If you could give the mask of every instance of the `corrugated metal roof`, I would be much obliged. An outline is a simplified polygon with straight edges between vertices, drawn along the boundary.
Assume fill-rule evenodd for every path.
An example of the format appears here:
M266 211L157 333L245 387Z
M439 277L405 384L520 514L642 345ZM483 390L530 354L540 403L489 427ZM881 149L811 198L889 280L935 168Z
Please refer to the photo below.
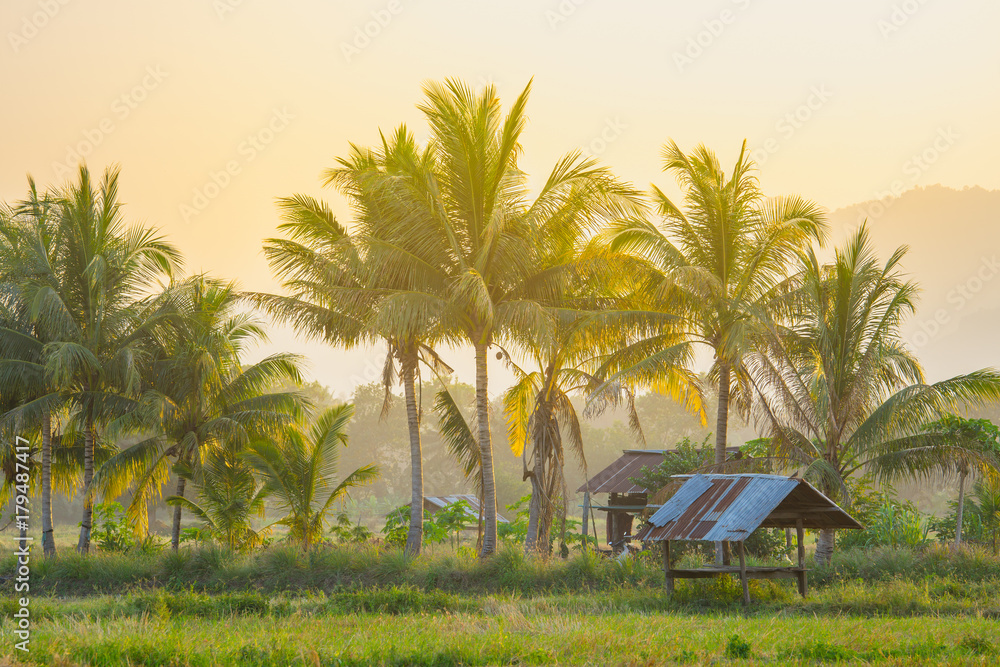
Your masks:
M647 450L639 449L628 449L623 451L623 455L599 472L578 488L576 492L605 493L646 493L647 489L633 483L629 479L639 475L643 466L653 468L663 461L664 456L675 452L677 450L651 449ZM728 447L727 452L731 454L739 451L739 447Z
M445 496L424 496L424 502L425 508L433 513L440 509L457 502L463 500L469 504L470 508L466 510L466 513L478 520L480 508L479 498L473 494L457 494ZM498 522L505 523L510 522L498 513L497 518Z
M806 482L798 478L763 474L741 474L729 475L714 474L708 475L677 476L688 479L675 494L650 518L647 526L635 536L641 540L680 540L741 541L759 527L795 527L797 519L802 519L805 528L862 528L857 522L828 498Z

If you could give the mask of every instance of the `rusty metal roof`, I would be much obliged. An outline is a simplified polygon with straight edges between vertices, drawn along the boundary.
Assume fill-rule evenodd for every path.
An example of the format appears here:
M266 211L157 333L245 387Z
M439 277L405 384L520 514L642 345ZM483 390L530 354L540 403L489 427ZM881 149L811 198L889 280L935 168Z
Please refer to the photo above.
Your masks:
M676 476L687 480L677 492L649 519L649 523L636 535L636 539L657 541L666 540L742 541L759 527L795 527L797 519L802 519L804 528L860 529L861 525L831 500L802 479L775 475L758 474L704 475Z
M623 455L591 478L577 489L577 492L604 493L647 493L646 489L631 482L630 478L638 476L643 466L653 468L663 461L664 456L675 452L677 450L652 450L629 449L623 451ZM739 447L730 447L726 450L731 454L739 451Z

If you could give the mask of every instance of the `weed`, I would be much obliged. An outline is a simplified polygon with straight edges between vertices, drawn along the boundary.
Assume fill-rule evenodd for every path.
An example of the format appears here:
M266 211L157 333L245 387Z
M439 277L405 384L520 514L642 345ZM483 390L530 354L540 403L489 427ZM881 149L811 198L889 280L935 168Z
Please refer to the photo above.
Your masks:
M728 659L749 659L751 656L751 644L738 635L734 634L730 638L727 643L724 654Z

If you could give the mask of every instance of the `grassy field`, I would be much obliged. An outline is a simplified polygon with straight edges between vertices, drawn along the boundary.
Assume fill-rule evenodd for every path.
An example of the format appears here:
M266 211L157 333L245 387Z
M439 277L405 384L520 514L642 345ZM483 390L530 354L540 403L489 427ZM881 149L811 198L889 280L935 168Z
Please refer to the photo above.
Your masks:
M753 605L745 611L739 603L740 588L732 579L680 583L673 601L662 594L662 575L652 557L623 566L584 555L548 562L527 558L510 548L484 564L463 553L410 560L371 548L328 549L307 557L289 548L273 548L258 554L235 556L210 549L171 554L96 555L86 560L70 555L37 566L33 574L31 653L14 651L12 614L16 607L10 580L3 582L0 658L11 664L77 665L483 665L508 664L625 665L738 663L805 664L848 662L864 664L996 664L1000 659L1000 560L981 552L952 554L943 549L852 551L838 555L832 567L811 572L811 595L802 601L788 583L752 582ZM10 556L0 561L3 571L10 571Z

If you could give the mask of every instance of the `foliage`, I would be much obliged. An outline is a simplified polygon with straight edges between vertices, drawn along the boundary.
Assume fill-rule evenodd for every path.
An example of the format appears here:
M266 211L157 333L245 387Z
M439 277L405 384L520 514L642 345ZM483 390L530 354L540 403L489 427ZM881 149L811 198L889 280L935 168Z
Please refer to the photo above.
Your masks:
M330 532L337 542L344 543L365 543L373 537L373 533L359 522L357 524L353 523L346 513L342 512L336 516L334 524L331 528Z
M786 540L785 530L780 528L758 528L745 539L744 546L748 554L754 557L765 560L776 560L784 558L789 553Z
M962 536L963 543L983 544L988 540L988 534L979 513L979 509L973 498L966 497L964 505ZM949 511L944 517L933 517L930 521L930 528L938 542L951 544L955 541L957 526L957 515L958 503L956 499L949 503Z
M501 539L513 543L523 543L527 534L529 522L529 506L531 499L531 494L522 497L516 502L506 506L508 513L509 522L498 524L498 534ZM572 517L565 517L565 544L561 542L562 536L562 523L561 506L557 513L558 521L551 522L549 533L548 546L556 543L560 543L560 555L565 558L570 548L580 549L583 543L582 522ZM594 539L591 535L589 543L594 544ZM547 548L540 553L549 553Z
M446 506L433 513L424 509L423 538L425 544L439 544L451 539L452 544L457 546L462 531L474 526L477 522L468 501L459 500ZM387 543L394 546L405 546L410 517L410 509L407 504L394 510L388 514L382 532Z
M926 433L923 426L964 404L979 404L1000 398L1000 374L990 368L927 385L922 368L902 338L901 324L914 311L917 285L906 278L900 265L907 248L898 248L884 264L878 258L867 227L863 224L844 247L837 249L833 264L822 264L813 248L799 253L801 269L784 287L781 306L793 321L792 327L773 322L747 361L760 400L756 406L758 416L771 427L771 454L776 467L803 470L805 476L834 501L845 497L845 483L851 476L869 471L880 482L924 477L940 469L953 469L959 461L973 470L989 471L996 465L993 455ZM827 562L834 547L834 530L822 530L817 548L817 560Z
M726 658L737 660L749 659L751 656L751 644L737 634L733 634L728 640L724 654Z
M713 352L713 364L702 383L718 387L717 424L714 459L717 464L725 462L730 402L741 415L748 416L753 391L744 357L756 348L763 320L774 314L780 320L774 295L789 272L789 259L815 241L822 244L827 234L826 215L819 206L798 196L766 198L762 192L752 157L745 141L731 170L723 168L715 153L702 144L686 155L673 140L663 147L663 170L673 174L684 195L679 205L654 185L652 196L662 220L658 226L644 217L609 223L604 233L612 250L632 253L637 260L629 272L641 297L631 310L639 334L611 356L598 375L662 389L663 367L691 365L693 344L705 345Z
M131 549L136 544L129 521L121 504L117 502L97 503L93 508L94 526L92 537L99 549L112 552L125 552Z
M873 523L861 532L861 538L866 540L866 546L902 546L919 547L927 544L930 525L928 519L920 514L915 507L891 503L887 503L879 508Z
M180 476L197 484L197 499L174 496L166 498L167 505L184 507L202 522L206 534L217 540L230 550L237 551L258 547L270 533L270 525L257 530L252 526L253 518L263 519L267 490L254 476L252 468L230 446L207 453L207 461L197 468L185 463L178 464L175 469Z
M340 478L338 468L339 450L347 445L347 426L353 414L353 405L343 404L325 411L308 430L296 424L279 432L274 439L252 441L243 456L263 481L263 491L287 514L278 522L289 527L289 538L300 543L304 551L308 551L311 544L322 538L328 516L332 511L336 501L348 495L351 489L368 484L378 476L378 468L373 464L361 467Z
M457 545L460 540L461 532L477 525L477 521L471 505L465 499L459 499L458 501L451 503L440 509L433 516L433 523L436 529L443 531L445 536L451 538L452 544Z
M656 493L670 483L678 481L670 479L675 475L688 474L712 464L714 460L714 451L709 443L712 434L707 434L702 442L696 445L689 437L685 436L675 444L673 449L665 453L663 461L653 468L644 465L638 475L629 480L646 489L651 493Z
M983 525L984 530L989 535L994 555L1000 551L1000 480L994 478L986 480L978 480L973 488L973 494L977 507L977 512Z
M917 507L910 502L899 500L894 489L888 485L877 487L870 476L848 479L849 507L850 514L862 524L863 530L841 531L837 536L837 545L845 548L861 546L901 546L918 547L927 544L929 532L933 529L933 519L922 516Z
M386 521L382 531L385 542L391 546L402 547L406 545L410 522L410 505L402 505L386 515ZM423 543L432 544L442 542L448 538L449 534L447 530L435 522L435 516L425 509L423 513Z
M130 412L113 422L110 434L122 439L130 437L136 440L101 466L93 482L107 497L132 492L128 513L137 533L145 532L148 501L158 498L175 465L182 471L175 496L182 497L188 481L205 487L200 492L204 500L209 496L233 509L241 503L245 514L257 513L247 474L239 473L230 453L244 447L251 438L262 438L303 416L304 403L296 391L272 391L273 384L300 381L298 355L277 352L254 364L244 364L247 349L267 339L260 320L240 311L241 294L236 284L200 275L172 285L162 297L172 312L171 328L151 351L144 375L144 389ZM224 517L215 516L228 541L253 542L258 538L236 528L223 528ZM204 519L205 514L188 501L176 500L173 531L180 532L181 506ZM247 497L238 503L221 498L237 488ZM203 461L214 463L207 475L201 470ZM228 479L213 483L219 473ZM250 525L246 517L240 520L244 528Z
M964 418L954 414L946 414L939 419L926 425L923 430L928 434L936 436L947 443L953 445L979 449L985 452L1000 456L1000 429L988 419L981 418L977 419Z
M182 529L180 534L179 543L183 544L191 542L200 543L206 543L211 541L213 537L211 529L205 526L189 526Z

